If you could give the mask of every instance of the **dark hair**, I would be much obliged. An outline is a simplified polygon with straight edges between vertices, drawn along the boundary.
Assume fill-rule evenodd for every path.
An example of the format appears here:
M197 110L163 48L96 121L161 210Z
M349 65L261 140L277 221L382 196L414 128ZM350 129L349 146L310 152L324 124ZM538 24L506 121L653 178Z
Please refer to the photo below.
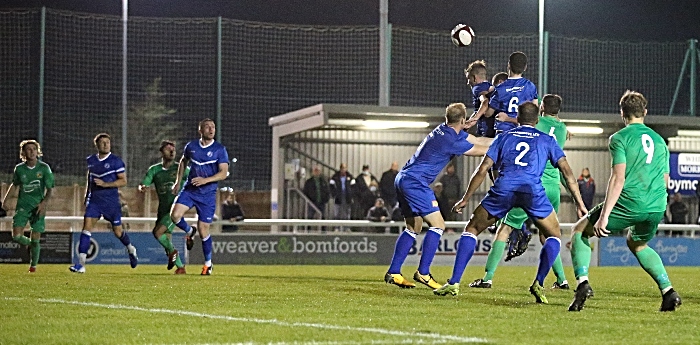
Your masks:
M486 76L486 64L484 60L477 60L470 63L465 70L465 72L470 74Z
M461 120L465 119L467 114L466 110L466 106L462 103L452 103L446 108L445 117L448 124L458 124Z
M559 112L561 107L562 99L559 95L553 94L547 94L542 98L542 102L543 108L545 114L557 115Z
M645 111L648 103L646 98L640 93L635 91L627 90L623 95L620 100L620 107L622 114L625 118L641 118L645 116Z
M100 133L96 135L93 141L95 146L96 146L100 139L105 138L109 139L111 142L111 138L109 134L105 133Z
M160 146L159 151L162 151L166 146L173 145L171 146L175 147L175 142L168 140L162 140Z
M522 74L525 70L527 66L527 56L523 52L517 51L510 55L509 60L509 65L510 71L516 74Z
M508 79L508 74L505 72L499 72L494 75L492 79L492 84L495 86L499 83L504 81Z
M535 103L531 102L525 102L518 107L518 112L517 119L519 124L523 125L525 124L534 125L537 123L539 114L539 107Z

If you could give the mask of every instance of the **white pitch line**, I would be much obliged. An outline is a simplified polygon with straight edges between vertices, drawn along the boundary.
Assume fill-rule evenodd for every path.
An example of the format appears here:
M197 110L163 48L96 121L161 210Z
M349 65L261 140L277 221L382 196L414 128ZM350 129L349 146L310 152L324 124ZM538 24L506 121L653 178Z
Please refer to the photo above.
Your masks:
M71 301L59 299L51 299L39 298L37 302L87 306L110 309L132 310L153 313L172 314L199 317L229 321L246 322L291 327L302 327L331 330L350 331L373 333L387 335L410 337L419 337L427 339L433 339L439 342L480 343L486 343L486 339L474 337L463 337L451 335L444 335L436 333L412 332L377 328L345 326L337 325L315 323L295 322L289 322L272 319L264 319L237 317L196 312L181 310L176 310L157 308L147 308L135 306L130 306L118 304L106 304L90 302ZM13 297L5 297L6 301Z

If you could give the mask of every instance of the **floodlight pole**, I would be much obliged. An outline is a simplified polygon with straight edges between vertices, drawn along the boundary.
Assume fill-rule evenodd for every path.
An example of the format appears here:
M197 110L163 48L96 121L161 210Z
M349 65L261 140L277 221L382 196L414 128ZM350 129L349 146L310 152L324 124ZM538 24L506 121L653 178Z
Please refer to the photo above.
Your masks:
M690 107L689 111L691 116L696 116L696 88L697 64L700 63L700 49L697 48L697 39L690 39L688 42L689 47L686 51L674 94L668 115L672 115L678 98L687 67L690 65L690 101Z
M539 26L538 63L538 93L539 97L543 97L543 96L546 91L545 87L544 72L545 67L544 64L544 14L544 0L539 0Z
M379 102L379 106L389 106L390 92L390 62L391 28L388 22L388 0L380 0L380 15L379 38Z
M128 116L127 112L128 108L127 97L127 51L128 53L127 44L127 32L128 10L128 0L122 0L122 36L123 40L122 49L122 132L122 159L128 167L128 153L127 149L128 145L127 132L127 118Z

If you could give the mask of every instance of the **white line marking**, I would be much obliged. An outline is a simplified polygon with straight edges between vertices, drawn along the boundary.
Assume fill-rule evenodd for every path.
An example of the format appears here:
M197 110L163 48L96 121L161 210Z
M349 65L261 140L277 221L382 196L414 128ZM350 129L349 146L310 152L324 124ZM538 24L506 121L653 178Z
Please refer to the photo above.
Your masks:
M59 299L51 299L41 298L36 301L43 303L50 303L76 305L112 309L116 309L140 311L152 313L157 313L181 315L230 321L246 322L262 324L269 324L290 327L302 327L331 330L352 331L363 332L406 337L417 337L434 340L432 343L456 342L461 343L486 343L486 339L474 337L465 337L450 335L444 335L436 333L412 332L377 328L345 326L315 323L295 322L289 322L272 319L264 319L237 317L196 312L181 310L176 310L157 308L147 308L135 306L130 306L118 304L106 304L90 302L71 301ZM5 300L19 300L23 298L4 297ZM302 343L305 344L345 344L343 343L331 343ZM416 343L423 343L419 339ZM290 344L303 344L301 343L287 343ZM414 343L410 339L408 343ZM250 343L240 343L243 344L252 344ZM281 345L286 343L278 343Z

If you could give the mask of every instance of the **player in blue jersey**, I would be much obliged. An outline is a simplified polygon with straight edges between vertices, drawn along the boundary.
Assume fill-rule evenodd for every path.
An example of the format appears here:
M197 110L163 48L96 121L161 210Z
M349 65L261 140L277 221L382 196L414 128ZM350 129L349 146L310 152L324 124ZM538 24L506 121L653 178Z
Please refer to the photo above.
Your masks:
M476 120L476 135L482 137L487 137L491 138L495 137L494 123L495 117L490 117L482 116L488 107L488 96L494 91L494 87L487 79L487 70L485 61L481 60L476 60L468 65L464 72L471 89L474 108L474 112L469 120Z
M440 172L454 157L462 155L481 156L486 152L493 139L473 137L464 131L473 125L475 121L467 121L465 104L455 102L446 108L445 123L439 125L423 140L412 157L398 173L394 183L400 207L406 223L406 227L397 240L391 264L385 276L385 282L404 288L412 288L416 286L401 275L401 267L415 241L416 234L421 232L424 220L430 227L423 241L420 263L413 279L433 289L441 287L430 274L430 266L437 250L441 236L445 228L445 222L440 212L435 195L430 186Z
M519 51L511 54L509 58L508 69L508 79L500 85L496 86L489 102L489 107L484 116L496 116L495 126L496 134L513 128L518 126L517 118L518 110L518 106L526 102L533 102L537 103L538 97L536 86L529 80L521 76L527 68L527 58L525 54Z
M533 219L540 230L546 237L541 253L536 278L530 288L530 293L534 295L538 303L547 303L543 286L544 280L560 250L560 231L558 219L542 185L541 179L547 162L558 168L564 176L580 211L587 212L583 203L576 180L563 152L554 138L534 128L538 121L539 109L536 104L528 102L519 106L517 118L520 126L501 134L496 138L486 154L481 164L473 174L463 198L453 207L453 211L460 213L470 198L482 182L491 166L495 166L499 172L499 176L484 198L474 211L459 241L452 276L446 284L434 291L436 295L458 294L460 280L468 262L473 255L479 234L498 219L504 217L508 211L514 207L520 207Z
M93 139L98 153L87 157L88 172L85 199L85 209L83 229L80 237L78 249L79 255L79 262L69 268L71 272L85 273L85 264L91 241L91 232L98 220L102 217L111 223L113 233L127 248L131 267L135 268L138 263L136 249L131 243L127 232L123 230L121 220L121 204L119 198L118 189L126 185L127 181L124 162L117 156L111 153L111 137L105 133L100 133Z
M212 240L209 233L209 228L214 216L216 205L217 182L225 179L228 175L229 157L225 147L214 140L216 128L213 120L205 119L199 122L200 139L188 142L183 150L183 155L180 161L177 173L177 178L173 186L173 194L177 195L170 214L172 222L178 227L186 232L187 250L191 249L193 245L193 238L196 232L199 231L205 260L201 275L212 275ZM196 209L198 217L197 227L191 227L183 218L184 214L193 207ZM180 188L184 173L189 165L190 170L186 182L180 191Z

